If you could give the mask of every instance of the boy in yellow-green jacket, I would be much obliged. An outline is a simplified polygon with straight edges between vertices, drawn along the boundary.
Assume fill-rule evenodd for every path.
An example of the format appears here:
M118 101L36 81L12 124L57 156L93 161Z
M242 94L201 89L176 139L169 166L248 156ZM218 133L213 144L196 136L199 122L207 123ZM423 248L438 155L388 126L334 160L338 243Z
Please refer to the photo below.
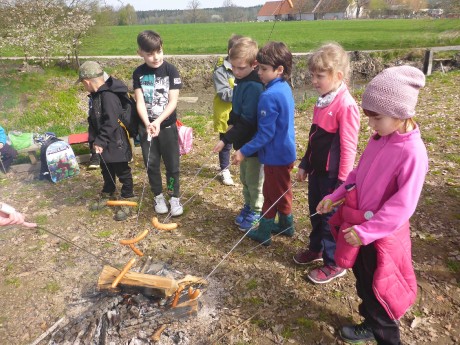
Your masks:
M216 92L213 102L213 112L214 130L219 133L219 138L221 141L228 128L227 122L229 118L229 114L232 108L232 101L234 82L235 78L232 71L232 67L227 55L225 58L221 57L216 64L213 75L213 81ZM234 183L229 169L230 161L230 152L233 145L229 142L219 153L219 163L221 171L220 174L223 185L233 185ZM238 35L232 35L228 42L228 53L236 41L243 36Z

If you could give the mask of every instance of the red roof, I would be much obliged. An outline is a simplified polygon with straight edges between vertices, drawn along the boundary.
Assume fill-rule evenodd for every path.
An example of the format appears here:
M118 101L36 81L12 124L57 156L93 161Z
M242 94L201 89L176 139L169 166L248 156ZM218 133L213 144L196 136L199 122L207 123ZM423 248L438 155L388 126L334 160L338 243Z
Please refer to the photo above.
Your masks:
M275 16L282 15L295 14L300 11L303 13L314 13L345 12L348 6L348 0L311 0L306 2L304 1L300 2L299 0L291 0L294 5L294 8L290 8L288 0L281 0L279 1L267 1L258 12L257 16ZM385 0L390 2L395 0Z
M283 0L279 1L267 1L258 12L257 16L267 16L284 15L289 14L293 11L292 10L287 0Z

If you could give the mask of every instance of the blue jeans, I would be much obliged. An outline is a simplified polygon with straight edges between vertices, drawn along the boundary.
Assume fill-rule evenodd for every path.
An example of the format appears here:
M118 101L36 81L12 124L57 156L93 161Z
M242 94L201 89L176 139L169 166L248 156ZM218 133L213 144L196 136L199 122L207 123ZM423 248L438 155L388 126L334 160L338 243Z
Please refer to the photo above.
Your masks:
M329 218L332 216L333 212L326 214L318 214L310 218L312 226L312 231L309 237L310 238L309 249L314 252L322 252L323 260L324 264L334 266L336 265L334 257L336 247L336 243L331 233L329 224L328 223ZM313 174L308 174L308 198L310 215L317 213L316 208L320 201L328 194L332 193L337 183L337 178L331 178L327 176L320 176Z

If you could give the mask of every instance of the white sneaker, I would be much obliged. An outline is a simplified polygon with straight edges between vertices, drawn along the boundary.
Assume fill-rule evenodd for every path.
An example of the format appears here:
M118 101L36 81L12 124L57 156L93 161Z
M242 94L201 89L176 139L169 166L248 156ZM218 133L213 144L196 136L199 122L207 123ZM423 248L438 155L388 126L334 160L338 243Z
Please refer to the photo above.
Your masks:
M222 183L225 185L230 186L234 185L234 181L233 180L230 172L229 169L225 169L221 171Z
M179 216L183 214L183 208L180 202L180 199L176 197L171 197L169 201L171 208L171 216Z
M155 207L155 212L159 214L164 214L168 213L168 208L166 204L165 198L164 198L163 194L158 194L160 195L155 196L154 200L155 204L154 209Z

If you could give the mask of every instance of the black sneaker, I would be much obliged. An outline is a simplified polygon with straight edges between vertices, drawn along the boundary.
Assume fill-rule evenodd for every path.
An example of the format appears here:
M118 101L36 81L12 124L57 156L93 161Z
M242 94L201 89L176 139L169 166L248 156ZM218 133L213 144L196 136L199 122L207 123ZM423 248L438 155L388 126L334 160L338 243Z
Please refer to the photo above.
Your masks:
M111 193L101 192L97 200L96 200L90 204L89 209L91 211L98 211L104 209L106 206L107 208L107 201L113 198L113 193Z
M134 208L129 206L121 206L119 210L116 213L114 217L115 220L118 221L123 221L127 219L130 215L134 214ZM130 201L137 201L137 198L133 197L125 198L122 197L121 200Z
M99 154L93 153L90 158L89 165L88 164L88 169L91 170L98 169L100 166L100 159Z
M368 341L375 341L375 338L373 334L372 329L363 323L358 325L354 325L344 326L339 332L340 336L342 340L348 343L355 344L360 344L364 343Z

